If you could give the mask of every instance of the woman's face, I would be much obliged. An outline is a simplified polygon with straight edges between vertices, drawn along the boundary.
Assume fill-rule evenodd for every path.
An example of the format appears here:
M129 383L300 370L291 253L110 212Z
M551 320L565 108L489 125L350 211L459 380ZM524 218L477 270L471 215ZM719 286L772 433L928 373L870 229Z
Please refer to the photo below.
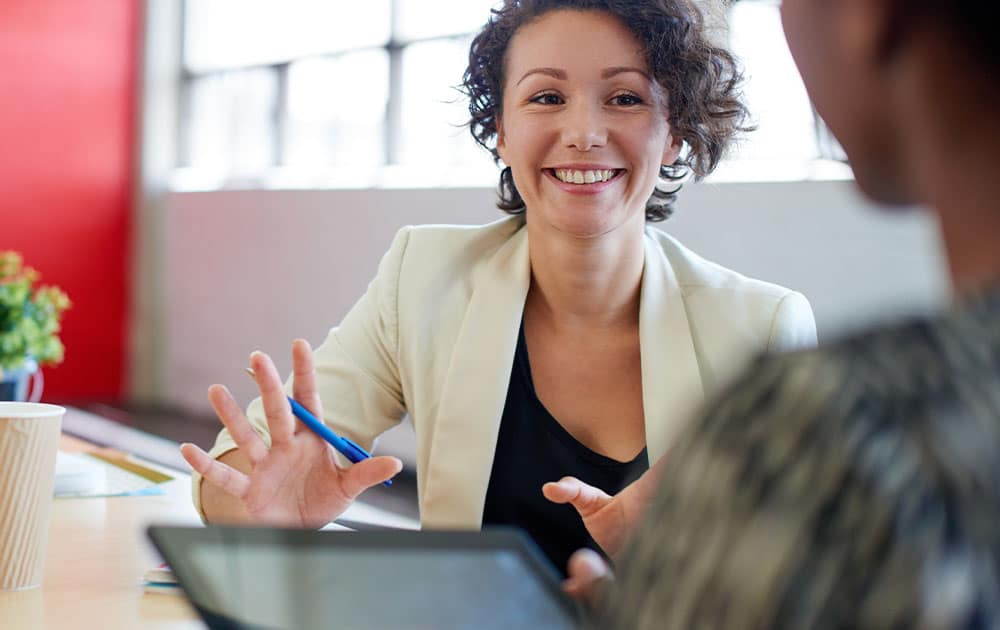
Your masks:
M681 144L672 138L667 118L667 94L651 77L639 42L617 18L600 11L554 10L517 30L507 49L503 96L503 110L498 126L497 149L504 162L512 168L515 183L526 204L528 220L577 237L593 237L611 232L624 225L644 224L645 205L657 181L660 165L674 163Z

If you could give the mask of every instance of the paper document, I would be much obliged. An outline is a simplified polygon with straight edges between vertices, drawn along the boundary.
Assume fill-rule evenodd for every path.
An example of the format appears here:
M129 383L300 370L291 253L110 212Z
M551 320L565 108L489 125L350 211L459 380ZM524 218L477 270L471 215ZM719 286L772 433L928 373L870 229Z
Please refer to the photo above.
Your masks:
M68 453L60 451L57 458L54 492L55 498L71 498L155 494L163 494L164 490L158 485L173 478L172 477L136 462L123 453L110 450L104 450L86 453Z

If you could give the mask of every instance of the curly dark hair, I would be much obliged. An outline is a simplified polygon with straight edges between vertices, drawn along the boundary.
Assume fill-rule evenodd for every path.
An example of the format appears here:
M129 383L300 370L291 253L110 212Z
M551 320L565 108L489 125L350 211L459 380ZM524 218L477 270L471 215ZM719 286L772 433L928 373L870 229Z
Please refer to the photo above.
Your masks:
M501 161L496 148L497 120L503 109L502 96L505 71L505 56L511 39L519 28L552 10L563 9L604 11L618 18L642 44L647 63L654 78L668 92L669 122L673 131L683 139L686 149L673 164L661 166L660 176L663 182L655 187L646 207L647 221L662 221L672 214L677 194L689 172L699 179L715 170L735 134L752 129L742 94L743 74L738 62L728 51L712 44L707 35L704 15L694 0L505 0L502 7L491 11L491 18L473 40L461 90L469 99L469 129L476 142L490 152L498 165ZM525 204L515 185L510 167L505 167L500 174L498 208L512 214L524 213Z

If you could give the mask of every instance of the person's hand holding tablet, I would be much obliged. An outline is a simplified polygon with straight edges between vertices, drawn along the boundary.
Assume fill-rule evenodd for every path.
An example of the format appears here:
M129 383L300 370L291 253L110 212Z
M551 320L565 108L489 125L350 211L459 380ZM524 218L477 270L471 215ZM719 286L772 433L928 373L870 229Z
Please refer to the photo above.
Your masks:
M192 444L182 444L181 451L188 463L210 483L241 503L252 523L277 526L318 528L333 520L347 509L356 497L369 487L385 482L401 470L402 461L390 456L372 457L345 468L341 467L331 446L294 417L279 375L271 359L263 353L254 352L250 361L261 396L271 439L270 447L254 429L228 389L219 384L209 387L209 399L219 418L229 431L246 461L248 470L241 470L224 462L210 458L206 452ZM322 418L322 407L316 389L312 350L306 341L296 339L292 348L294 376L293 397L318 418Z

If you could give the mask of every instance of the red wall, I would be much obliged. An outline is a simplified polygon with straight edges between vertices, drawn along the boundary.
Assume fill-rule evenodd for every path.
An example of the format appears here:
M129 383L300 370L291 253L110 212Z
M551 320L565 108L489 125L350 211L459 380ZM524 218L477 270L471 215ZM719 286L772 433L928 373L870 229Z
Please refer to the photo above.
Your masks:
M119 398L123 391L127 349L128 277L136 72L138 59L139 3L128 0L1 0L0 5L0 249L21 250L28 264L42 272L42 282L57 284L67 291L74 306L64 315L63 334L67 358L61 366L46 370L46 399L71 400Z

